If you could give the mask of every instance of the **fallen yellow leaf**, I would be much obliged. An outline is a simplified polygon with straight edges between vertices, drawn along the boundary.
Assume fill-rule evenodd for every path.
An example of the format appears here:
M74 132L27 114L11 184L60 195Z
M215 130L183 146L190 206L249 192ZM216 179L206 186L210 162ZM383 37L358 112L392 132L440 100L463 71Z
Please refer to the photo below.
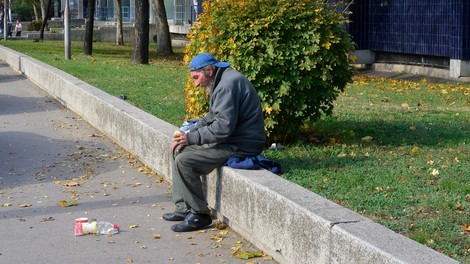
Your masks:
M431 173L432 176L436 176L440 174L438 170L437 169L433 169Z
M81 185L77 182L72 182L74 181L66 183L62 186L71 187L76 187Z
M410 151L411 154L415 154L419 151L419 147L415 146L416 147L413 147Z
M361 140L365 142L369 142L373 141L374 138L371 136L366 136L361 139Z
M218 233L220 234L218 235L225 236L229 233L229 230L225 230Z
M41 222L54 221L55 219L53 217L50 216L48 217L41 218L43 219L39 222Z
M243 251L233 256L236 258L247 260L252 258L261 257L263 256L263 252L261 251Z
M5 203L1 206L6 207L12 206L12 204L10 203Z
M31 204L21 204L18 206L23 207L30 207L33 205Z
M154 234L153 237L155 239L160 239L161 237L161 235L159 234Z
M131 225L128 227L132 229L133 228L137 228L139 226L137 225Z
M222 236L216 235L212 235L211 234L210 239L215 241L216 242L220 242L224 240L224 237Z
M463 224L463 228L465 230L463 231L470 232L470 223L465 223L467 224Z
M227 224L224 223L219 220L217 220L215 224L215 228L221 230L225 229L226 227L227 229Z
M68 202L64 200L62 200L58 202L57 205L63 207L77 206L78 205L78 201L76 200L75 200Z

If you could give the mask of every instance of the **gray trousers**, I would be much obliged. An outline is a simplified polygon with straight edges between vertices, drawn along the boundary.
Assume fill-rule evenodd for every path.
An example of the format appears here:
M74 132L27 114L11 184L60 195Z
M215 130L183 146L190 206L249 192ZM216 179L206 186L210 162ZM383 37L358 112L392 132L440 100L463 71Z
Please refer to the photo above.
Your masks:
M214 169L223 165L230 157L237 156L237 147L227 144L221 144L216 146L204 145L200 146L196 145L191 145L187 146L179 153L174 153L173 174L173 185L172 199L176 206L176 212L185 212L192 210L198 213L210 213L204 192L201 176L209 174Z

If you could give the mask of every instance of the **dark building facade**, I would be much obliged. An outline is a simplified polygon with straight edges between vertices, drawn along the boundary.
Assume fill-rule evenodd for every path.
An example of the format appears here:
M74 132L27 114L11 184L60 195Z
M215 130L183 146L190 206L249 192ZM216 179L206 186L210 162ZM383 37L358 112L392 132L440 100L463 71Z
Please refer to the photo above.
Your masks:
M470 76L470 0L355 0L350 7L351 14L348 29L356 44L356 50L357 63L376 65L388 65L382 66L391 70L408 71L454 78Z

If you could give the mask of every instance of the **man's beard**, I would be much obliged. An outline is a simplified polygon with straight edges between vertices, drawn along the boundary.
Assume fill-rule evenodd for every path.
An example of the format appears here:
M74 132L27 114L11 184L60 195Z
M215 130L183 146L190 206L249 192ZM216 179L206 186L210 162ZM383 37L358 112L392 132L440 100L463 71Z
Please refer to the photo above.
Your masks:
M206 91L209 96L212 95L213 90L215 81L213 78L208 84L204 87Z

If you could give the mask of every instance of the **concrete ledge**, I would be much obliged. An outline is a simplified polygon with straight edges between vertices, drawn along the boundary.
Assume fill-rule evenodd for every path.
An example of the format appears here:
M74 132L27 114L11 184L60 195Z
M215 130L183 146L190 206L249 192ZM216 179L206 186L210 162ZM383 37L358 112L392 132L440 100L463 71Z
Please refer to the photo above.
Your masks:
M116 27L113 25L109 25L107 26L101 26L94 29L93 34L93 39L99 42L107 42L116 43ZM72 28L70 32L70 41L84 41L85 37L85 28ZM51 32L44 32L43 36L44 40L63 40L64 36L63 29L54 29L55 33ZM133 26L124 26L123 29L123 35L124 41L128 43L132 43L134 39L135 29ZM175 34L184 35L189 34L189 26L170 26L170 33ZM40 32L34 31L28 32L23 32L23 34L27 39L34 40L39 39L40 35ZM150 42L155 42L154 37L156 37L156 26L152 23L149 28L149 34Z
M425 75L434 77L445 78L449 78L449 70L447 69L440 69L423 66L396 64L374 63L372 66L373 69L379 71L405 72L408 73L421 75Z
M357 64L371 64L375 62L375 52L371 50L356 50L349 53L349 56L353 56L356 57L355 61L352 63Z
M207 195L210 206L236 230L257 246L271 255L280 263L456 263L457 261L402 236L352 211L338 205L265 170L254 171L233 169L224 167L214 171L206 177ZM0 46L0 58L25 75L48 93L98 129L112 138L125 149L136 155L146 164L171 181L171 166L172 160L168 150L175 127L85 83L72 76L34 59Z

